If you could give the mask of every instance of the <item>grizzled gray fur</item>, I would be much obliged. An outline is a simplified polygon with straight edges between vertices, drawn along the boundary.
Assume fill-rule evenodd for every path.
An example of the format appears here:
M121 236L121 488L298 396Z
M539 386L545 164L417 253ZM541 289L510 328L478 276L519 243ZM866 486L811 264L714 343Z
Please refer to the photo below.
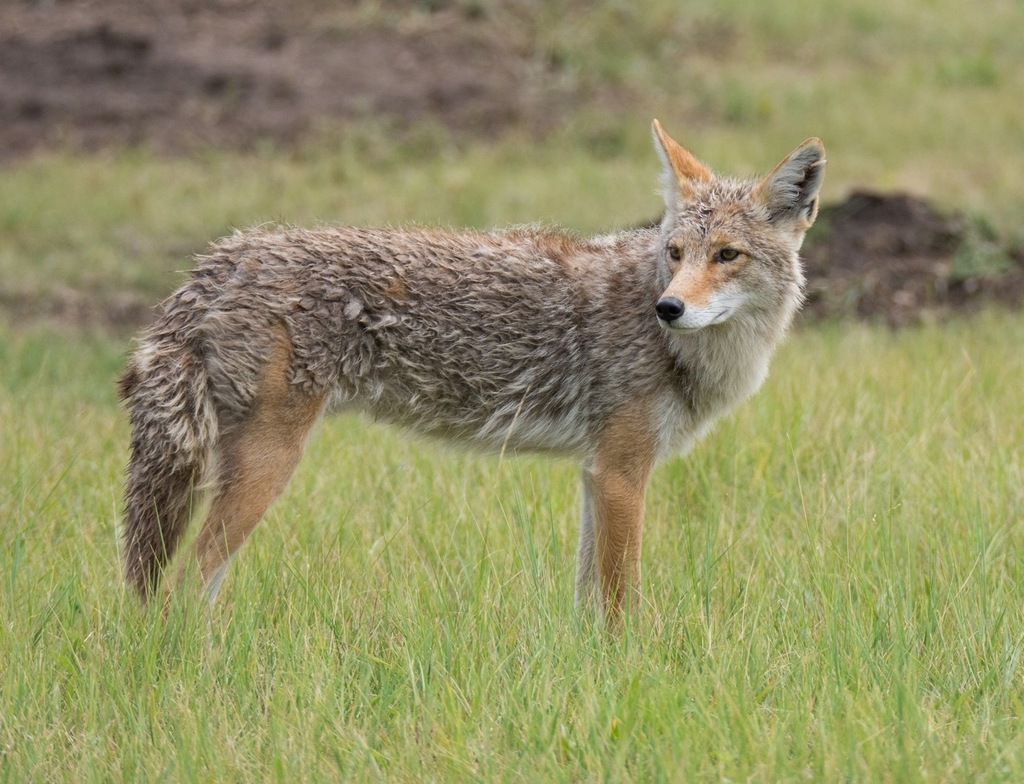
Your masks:
M250 427L276 340L285 335L290 401L314 401L314 411L359 410L420 433L498 450L529 450L572 456L585 462L584 517L581 527L581 580L595 582L601 531L617 526L613 505L632 501L634 495L602 490L605 473L644 478L656 458L688 449L724 411L753 392L766 375L768 359L800 303L803 279L796 252L816 206L820 144L770 180L743 182L716 178L680 154L656 126L667 177L665 218L661 226L587 239L552 230L524 228L492 233L338 228L263 228L234 234L213 245L142 337L121 383L132 424L123 554L127 579L144 597L152 591L186 528L197 490L222 487L244 469L222 473L219 444ZM734 264L723 261L733 245L745 255ZM632 436L649 446L635 451L622 443Z

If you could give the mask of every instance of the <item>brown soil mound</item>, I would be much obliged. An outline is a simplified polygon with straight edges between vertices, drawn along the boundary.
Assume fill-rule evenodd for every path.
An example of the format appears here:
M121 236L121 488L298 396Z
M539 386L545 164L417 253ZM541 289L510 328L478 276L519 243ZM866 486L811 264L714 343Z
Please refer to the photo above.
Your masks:
M991 300L1018 308L1024 301L1024 253L1010 253L985 237L962 216L944 216L924 200L904 194L883 194L861 191L839 204L823 208L803 252L808 280L808 299L804 309L804 319L857 317L862 319L883 320L893 326L903 326L924 319L935 318Z

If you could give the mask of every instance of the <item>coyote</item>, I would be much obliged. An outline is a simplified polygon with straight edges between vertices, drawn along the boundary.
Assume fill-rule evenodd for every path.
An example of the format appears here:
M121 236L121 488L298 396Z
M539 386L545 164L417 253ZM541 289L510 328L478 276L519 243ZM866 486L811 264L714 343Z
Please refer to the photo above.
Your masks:
M187 565L196 565L212 602L232 557L288 482L312 427L324 413L355 409L412 430L493 450L538 451L582 460L582 495L575 602L612 621L638 599L645 487L658 459L689 450L722 414L752 394L765 378L770 357L802 301L804 279L797 251L816 215L825 162L821 141L809 138L762 179L746 181L716 177L653 121L653 136L663 167L664 216L660 225L589 238L538 228L456 233L434 229L260 228L234 234L213 244L182 287L165 301L156 322L142 335L119 385L132 425L123 534L125 580L145 599L153 593L203 491L213 496Z

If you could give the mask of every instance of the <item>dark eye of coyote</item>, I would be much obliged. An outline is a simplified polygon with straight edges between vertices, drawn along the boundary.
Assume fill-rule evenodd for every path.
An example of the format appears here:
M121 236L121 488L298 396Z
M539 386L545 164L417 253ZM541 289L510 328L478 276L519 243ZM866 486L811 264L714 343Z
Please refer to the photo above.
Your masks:
M722 248L716 255L716 260L723 262L730 262L736 260L741 255L740 252L732 248Z
M681 260L681 251L678 247L672 246L667 246L667 254L669 258L673 261L677 262Z

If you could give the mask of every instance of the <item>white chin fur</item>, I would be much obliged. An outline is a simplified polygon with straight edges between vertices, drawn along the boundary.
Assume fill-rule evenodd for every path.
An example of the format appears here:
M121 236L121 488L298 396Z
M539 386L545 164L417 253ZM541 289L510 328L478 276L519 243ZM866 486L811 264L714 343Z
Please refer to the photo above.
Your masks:
M658 320L660 325L664 330L672 332L688 333L698 331L703 328L700 326L687 326L683 324L681 320L677 320L670 322L665 321L659 317Z
M687 311L682 318L667 322L659 317L659 322L663 329L678 332L695 332L707 327L724 322L732 315L732 309L720 309L715 310L697 311Z

